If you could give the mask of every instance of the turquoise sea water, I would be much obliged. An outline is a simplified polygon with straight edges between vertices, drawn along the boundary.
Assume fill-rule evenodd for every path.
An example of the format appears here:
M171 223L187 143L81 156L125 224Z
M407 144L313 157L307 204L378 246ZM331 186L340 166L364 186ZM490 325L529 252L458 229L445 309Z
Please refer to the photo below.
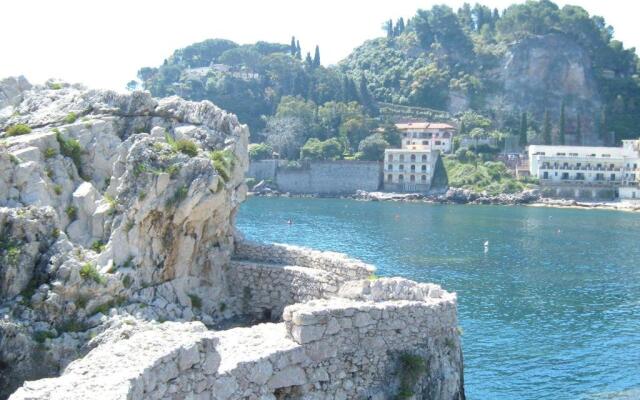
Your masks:
M242 205L237 225L248 238L259 241L289 243L342 252L376 265L379 275L399 275L419 281L435 282L458 294L460 324L463 329L466 392L469 399L640 399L640 214L610 211L488 206L454 206L324 199L252 198ZM487 239L490 247L485 254L483 244Z

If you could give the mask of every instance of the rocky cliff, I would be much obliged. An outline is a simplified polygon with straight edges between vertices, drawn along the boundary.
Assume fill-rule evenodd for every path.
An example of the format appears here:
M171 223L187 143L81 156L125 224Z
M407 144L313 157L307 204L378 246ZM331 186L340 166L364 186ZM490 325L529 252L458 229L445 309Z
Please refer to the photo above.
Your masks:
M207 102L193 103L175 97L158 100L141 91L125 95L53 82L32 87L22 78L2 80L0 124L0 275L0 388L5 397L24 380L55 374L70 361L86 350L88 340L106 329L108 311L115 306L149 319L193 320L202 319L209 324L223 317L218 304L225 288L222 269L233 251L233 218L246 192L242 177L247 164L248 130L232 115Z

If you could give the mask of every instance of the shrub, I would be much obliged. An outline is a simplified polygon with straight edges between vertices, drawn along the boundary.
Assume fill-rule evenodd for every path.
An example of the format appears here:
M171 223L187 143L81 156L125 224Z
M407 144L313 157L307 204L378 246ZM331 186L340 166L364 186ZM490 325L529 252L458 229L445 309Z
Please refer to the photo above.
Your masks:
M31 129L28 125L24 124L15 124L17 125L10 126L6 131L6 137L17 136L31 133Z
M85 280L92 280L96 283L104 283L105 279L99 272L96 267L94 263L85 263L81 268L79 272L80 276Z
M53 188L56 195L61 195L63 190L61 185L57 184L53 186Z
M178 204L187 197L188 192L188 188L186 185L182 185L182 186L178 188L172 197L167 200L166 205L168 207L172 207Z
M212 162L214 168L225 183L229 181L231 177L231 173L235 166L235 155L229 150L215 150L217 151L212 151L209 155Z
M123 278L122 282L124 287L128 289L129 288L132 286L133 282L133 280L130 275L125 275Z
M75 304L77 309L81 309L85 308L88 302L88 298L84 296L80 296L76 299Z
M169 173L172 178L173 178L179 173L180 169L180 165L178 164L173 164L166 168L166 172Z
M337 159L341 157L343 152L343 146L336 138L332 138L325 141L321 141L316 138L310 138L301 149L301 159L329 160L333 159Z
M107 213L108 215L112 215L116 213L117 209L117 204L118 206L117 200L110 195L105 193L104 198L105 200L109 206L109 209Z
M264 143L253 143L248 146L249 156L252 161L258 161L272 158L273 154L273 149L271 145Z
M61 152L65 157L71 158L79 174L82 174L82 162L81 158L83 151L78 140L70 138L64 138L58 129L53 130L56 134L56 138L60 146Z
M202 301L200 297L194 294L190 294L188 295L191 301L191 304L193 308L200 309L202 305Z
M74 112L70 112L64 117L63 122L67 123L68 124L74 123L78 118L77 114Z
M97 253L101 253L105 250L106 246L106 244L99 240L96 240L92 243L91 248L91 249Z
M399 373L400 381L399 392L395 399L406 399L411 398L414 394L413 390L418 380L426 371L426 365L425 361L422 357L408 353L404 353L400 355L399 363L400 361L400 368Z
M45 150L44 155L45 159L49 159L55 157L57 154L56 150L50 147Z
M45 342L47 338L48 339L51 339L56 337L54 333L50 331L38 331L34 332L33 337L36 342L41 344Z
M177 151L190 156L193 157L197 155L198 153L198 146L193 142L189 140L185 139L181 139L177 141L176 142L175 147Z
M51 83L49 83L49 88L53 90L58 90L62 89L62 85L61 83L53 82Z
M365 160L378 161L383 159L385 149L389 147L389 144L384 138L381 134L378 133L368 136L360 142L358 148L358 152L362 154L360 157Z
M74 206L68 206L65 210L65 212L68 217L70 221L74 221L77 217L77 208Z

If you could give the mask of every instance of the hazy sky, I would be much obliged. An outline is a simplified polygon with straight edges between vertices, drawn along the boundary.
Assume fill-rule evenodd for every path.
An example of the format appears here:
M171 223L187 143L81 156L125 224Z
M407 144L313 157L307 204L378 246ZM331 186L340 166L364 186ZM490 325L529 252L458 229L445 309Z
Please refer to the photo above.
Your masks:
M292 34L299 38L304 52L320 46L323 65L336 63L365 40L382 35L382 22L390 18L411 17L418 8L429 8L434 4L446 3L456 10L464 1L450 0L437 1L413 0L376 1L368 0L172 0L110 0L106 1L68 0L0 0L0 77L22 74L35 83L54 77L74 82L81 82L91 87L122 89L128 80L135 78L137 70L143 66L157 66L176 49L207 38L227 38L242 44L259 40L288 43ZM626 47L640 47L640 27L638 23L640 4L637 0L575 0L556 3L581 5L591 13L603 16L616 30L616 38L623 41ZM482 4L502 10L515 1L509 0L483 0Z

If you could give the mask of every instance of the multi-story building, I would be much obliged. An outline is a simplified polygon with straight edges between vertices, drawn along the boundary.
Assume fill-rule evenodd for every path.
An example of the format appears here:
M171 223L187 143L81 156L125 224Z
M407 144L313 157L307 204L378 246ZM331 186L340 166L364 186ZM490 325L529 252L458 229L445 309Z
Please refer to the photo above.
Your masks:
M396 127L400 133L402 140L401 147L404 149L422 149L427 148L431 150L437 150L443 153L450 153L453 147L452 144L456 129L451 125L444 123L416 122L410 122L408 123L397 123Z
M384 189L388 191L401 192L427 192L431 187L437 161L440 156L439 151L432 151L426 148L418 149L386 149L384 160Z
M543 189L547 195L561 197L593 199L598 198L606 198L610 199L627 196L628 187L637 187L638 183L636 170L640 162L639 141L624 141L622 147L557 146L541 145L529 145L529 167L531 175L538 178Z

